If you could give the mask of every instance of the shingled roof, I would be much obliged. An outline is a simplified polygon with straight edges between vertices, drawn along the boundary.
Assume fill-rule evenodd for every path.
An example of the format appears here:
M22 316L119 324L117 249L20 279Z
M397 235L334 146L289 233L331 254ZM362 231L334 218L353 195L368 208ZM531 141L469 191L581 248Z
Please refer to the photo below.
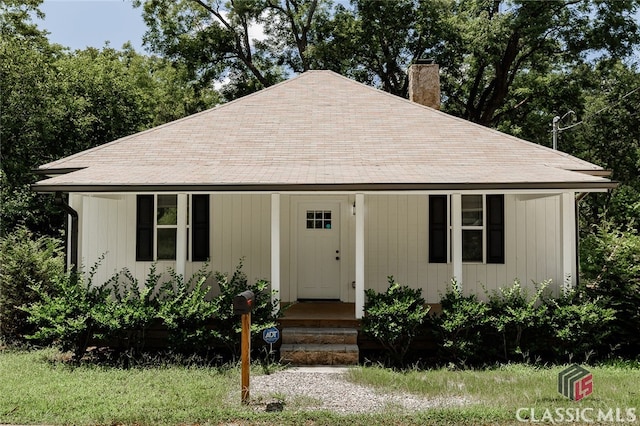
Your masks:
M386 93L328 71L309 71L287 81L218 107L117 140L41 166L38 170L51 177L33 185L36 190L43 191L246 190L373 190L495 188L562 188L583 190L609 188L615 184L604 177L600 167L564 153L522 140Z

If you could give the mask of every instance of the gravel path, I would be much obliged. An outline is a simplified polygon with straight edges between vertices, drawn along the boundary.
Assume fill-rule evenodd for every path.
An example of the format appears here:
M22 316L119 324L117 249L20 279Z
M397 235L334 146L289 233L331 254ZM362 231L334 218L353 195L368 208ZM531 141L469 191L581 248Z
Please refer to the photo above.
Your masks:
M471 401L461 397L430 398L404 393L383 394L373 388L352 383L346 380L347 368L312 367L310 368L293 368L277 372L270 375L252 376L250 383L251 399L258 409L264 409L267 403L284 399L284 409L297 411L304 410L328 410L345 414L369 413L387 411L419 411L437 407L458 406L467 404Z

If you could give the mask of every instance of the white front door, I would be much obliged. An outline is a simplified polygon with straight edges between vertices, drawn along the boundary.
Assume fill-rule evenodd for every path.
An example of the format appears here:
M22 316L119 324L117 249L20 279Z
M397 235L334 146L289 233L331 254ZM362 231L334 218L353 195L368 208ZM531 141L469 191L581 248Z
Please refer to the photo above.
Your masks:
M306 202L298 204L298 235L297 254L298 262L297 269L298 299L340 299L340 268L341 262L340 233L340 202Z

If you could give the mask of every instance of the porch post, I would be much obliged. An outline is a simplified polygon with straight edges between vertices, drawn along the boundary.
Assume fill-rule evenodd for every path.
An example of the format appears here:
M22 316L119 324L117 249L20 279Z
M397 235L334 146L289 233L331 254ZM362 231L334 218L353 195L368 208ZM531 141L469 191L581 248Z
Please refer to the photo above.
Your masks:
M461 193L454 193L451 196L452 215L451 213L452 223L452 236L451 240L452 248L453 278L456 282L458 288L461 292L463 283L462 262L462 232Z
M576 219L575 210L575 194L572 192L563 192L560 199L561 231L562 275L562 286L563 292L566 292L574 287L576 280L576 272L574 269L576 262L576 248L575 223Z
M271 279L272 299L272 304L275 300L280 298L280 249L281 251L280 242L280 193L272 193L271 196Z
M187 244L187 221L188 199L188 195L184 193L177 194L177 220L176 243L176 263L175 270L176 274L180 275L186 279L185 272L186 274Z
M365 228L365 211L364 194L356 194L355 199L356 220L355 239L355 278L356 282L355 293L355 315L356 319L360 319L364 316L365 292L365 282L364 284L365 274L364 264L365 256L364 234Z

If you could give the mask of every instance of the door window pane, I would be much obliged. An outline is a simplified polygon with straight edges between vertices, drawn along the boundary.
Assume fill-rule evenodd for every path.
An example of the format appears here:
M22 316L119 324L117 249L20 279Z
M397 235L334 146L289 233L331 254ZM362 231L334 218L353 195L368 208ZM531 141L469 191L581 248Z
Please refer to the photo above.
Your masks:
M332 225L332 215L331 211L306 211L306 229L331 229Z

